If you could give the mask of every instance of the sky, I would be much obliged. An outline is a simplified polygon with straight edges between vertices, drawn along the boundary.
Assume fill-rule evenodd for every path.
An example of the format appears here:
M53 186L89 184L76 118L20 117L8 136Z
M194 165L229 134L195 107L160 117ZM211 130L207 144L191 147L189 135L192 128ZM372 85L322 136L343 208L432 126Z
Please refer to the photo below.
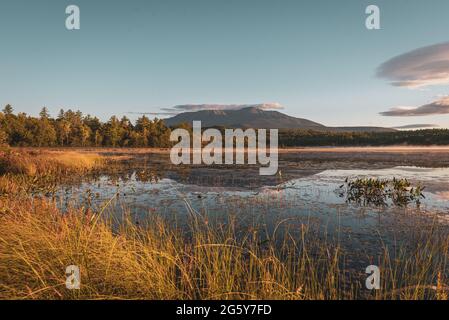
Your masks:
M15 110L36 116L44 105L55 116L61 108L79 110L106 120L113 115L137 118L139 112L156 113L163 117L176 112L206 108L237 108L242 105L259 105L330 126L356 126L412 127L417 124L449 127L449 21L449 0L420 1L412 0L347 0L343 1L323 0L271 0L131 0L125 1L103 0L0 0L0 106L11 104ZM66 30L66 6L74 4L80 8L81 30ZM380 8L380 30L367 30L365 8L372 3Z

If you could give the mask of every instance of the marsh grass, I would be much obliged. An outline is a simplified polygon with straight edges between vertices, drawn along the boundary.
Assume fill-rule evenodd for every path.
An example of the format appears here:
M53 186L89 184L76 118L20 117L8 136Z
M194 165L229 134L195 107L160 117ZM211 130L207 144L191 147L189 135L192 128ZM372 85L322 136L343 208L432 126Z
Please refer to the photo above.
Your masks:
M57 183L75 177L80 177L105 166L106 162L105 158L95 153L83 153L72 151L60 151L20 150L7 148L3 148L0 152L0 195L9 195L20 196L38 194L48 194L55 191Z
M72 151L44 151L34 150L30 151L26 150L4 149L0 154L0 174L4 174L8 173L15 174L21 174L29 176L48 175L65 175L73 173L83 173L92 170L101 166L103 162L103 157L94 153L84 153Z
M272 231L265 230L261 221L243 225L231 207L225 219L216 219L204 212L196 212L186 200L187 225L180 227L154 212L149 212L144 222L137 224L126 208L118 219L117 212L110 212L110 201L95 209L79 205L61 210L56 202L33 194L30 185L41 183L44 172L62 176L96 169L102 159L81 155L37 152L22 156L16 154L2 155L1 161L8 166L1 169L8 172L0 177L0 189L7 191L0 196L0 298L5 299L447 299L449 291L447 286L449 245L447 230L437 226L425 227L417 226L412 237L415 241L391 246L385 245L379 257L370 257L370 262L379 265L381 272L381 290L369 291L364 288L366 276L363 269L357 270L348 268L350 259L367 259L346 251L335 238L310 223L293 224L287 219L279 220ZM65 269L71 265L79 266L81 273L81 290L67 290ZM273 200L272 205L284 206L284 202Z
M101 298L174 299L249 299L271 298L275 299L336 298L341 294L338 284L339 249L322 248L313 254L304 249L295 253L296 249L306 245L306 229L302 230L304 238L288 245L288 238L280 251L270 244L261 244L256 234L252 232L237 237L234 223L211 227L200 219L193 219L187 231L169 227L159 216L152 216L145 227L138 227L127 217L118 226L110 219L72 209L63 214L57 209L54 203L34 199L27 202L3 201L2 205L0 233L0 297L5 298L55 299ZM78 291L66 290L64 270L68 265L78 265L82 271L82 289Z
M386 248L377 262L383 271L381 279L382 289L374 292L364 289L365 274L345 270L346 254L337 243L304 224L292 231L281 220L272 235L261 234L252 227L240 229L231 215L226 222L211 221L193 212L188 227L182 229L170 224L156 214L151 214L144 225L136 225L129 214L124 214L120 222L108 217L102 209L96 213L82 209L69 208L66 212L61 212L53 201L35 199L23 201L1 199L0 207L0 298L7 299L362 299L447 299L448 289L445 284L447 275L449 240L436 229L422 230L417 246L399 246L397 250ZM65 267L76 264L81 270L81 290L69 290L65 288Z

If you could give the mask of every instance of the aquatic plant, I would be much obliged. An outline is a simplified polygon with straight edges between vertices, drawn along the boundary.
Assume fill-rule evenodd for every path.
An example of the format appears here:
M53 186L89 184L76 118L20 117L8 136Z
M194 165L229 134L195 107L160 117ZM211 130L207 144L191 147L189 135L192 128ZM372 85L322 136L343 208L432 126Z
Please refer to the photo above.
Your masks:
M393 179L365 178L359 178L352 180L346 179L344 184L340 186L340 197L346 197L346 202L364 205L387 206L389 201L394 205L401 206L405 206L412 203L419 207L423 198L425 198L423 191L425 187L419 184L415 186L412 186L411 182L406 179L398 179L394 177Z

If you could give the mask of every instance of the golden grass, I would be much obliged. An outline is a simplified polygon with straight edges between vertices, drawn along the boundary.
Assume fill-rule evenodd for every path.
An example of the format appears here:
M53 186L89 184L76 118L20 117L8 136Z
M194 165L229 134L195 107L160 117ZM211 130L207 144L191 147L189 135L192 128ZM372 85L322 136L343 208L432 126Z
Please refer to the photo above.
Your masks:
M72 151L30 151L9 149L0 153L0 174L4 174L8 173L15 174L23 174L28 176L47 175L63 175L73 173L84 173L99 167L103 164L103 157L94 153L83 153Z
M286 232L276 245L274 237L265 241L251 227L242 233L238 231L232 217L224 224L212 224L199 216L191 218L191 224L187 230L181 230L170 226L162 219L156 215L149 216L149 223L144 226L137 226L127 217L119 225L101 215L80 209L70 209L66 212L59 211L54 203L37 199L20 200L2 199L0 205L0 298L5 299L356 299L361 298L384 299L447 299L448 289L445 285L447 267L449 239L441 237L429 238L411 251L400 248L395 257L386 249L379 265L383 271L381 280L382 289L372 293L363 288L365 276L351 278L343 268L345 256L338 245L333 245L305 224L295 234ZM70 265L79 266L81 271L81 290L69 290L65 288L65 268Z
M371 262L382 269L381 290L367 291L363 285L367 275L361 270L346 270L348 256L339 244L313 225L303 224L292 227L284 220L279 222L272 235L265 232L262 225L238 226L231 211L225 221L212 221L191 209L188 226L179 229L155 214L149 214L146 225L136 225L128 213L119 221L108 218L113 216L102 210L98 212L83 208L70 208L62 212L54 202L30 195L30 186L46 174L63 175L88 172L104 165L104 160L96 154L61 151L8 151L0 154L3 174L0 178L0 299L367 299L447 299L449 292L447 285L449 262L449 239L447 231L436 226L427 227L415 226L413 237L415 243L406 243L391 249L385 246L383 254ZM81 290L67 290L65 269L71 265L79 266L81 273Z
M40 193L44 194L54 191L57 181L64 179L82 176L97 169L104 167L106 163L105 158L95 153L85 153L73 151L26 150L3 148L0 152L0 195L25 195L33 193Z
M276 299L337 298L340 290L336 285L338 270L337 264L339 253L338 249L327 249L316 252L317 257L313 258L304 250L301 256L291 255L281 259L281 254L275 252L273 246L263 247L254 233L237 240L233 224L210 229L206 224L196 221L187 233L169 228L165 222L154 216L146 228L139 228L129 221L122 222L113 232L112 221L73 209L63 215L52 203L36 199L26 201L2 200L0 222L0 298L15 299L97 299L101 298L142 299L246 299L271 298ZM78 265L82 273L82 290L69 290L65 288L65 268L70 265ZM292 262L298 259L302 262L298 265Z

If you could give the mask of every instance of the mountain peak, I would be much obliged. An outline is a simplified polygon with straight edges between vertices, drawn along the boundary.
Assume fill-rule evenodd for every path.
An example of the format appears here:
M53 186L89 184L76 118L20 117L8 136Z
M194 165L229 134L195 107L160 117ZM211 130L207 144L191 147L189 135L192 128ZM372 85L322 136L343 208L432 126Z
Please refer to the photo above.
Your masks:
M252 107L246 107L239 110L235 110L238 111L240 111L252 113L256 114L259 113L264 112L264 110L259 107L255 106L250 106Z
M164 120L167 126L175 126L184 123L191 123L194 121L201 121L203 126L204 127L223 126L235 128L277 129L292 128L314 128L325 127L320 124L304 119L292 117L276 111L267 111L255 106L251 106L240 109L232 110L205 110L193 112L186 112Z
M189 112L181 113L173 117L163 120L167 126L175 126L184 123L192 124L193 121L202 121L202 127L214 127L221 126L231 128L277 129L302 129L320 131L375 131L380 132L397 131L389 128L371 127L328 127L316 122L305 119L289 116L278 111L270 110L264 110L256 106L251 106L240 109L218 110L204 110L193 112Z

